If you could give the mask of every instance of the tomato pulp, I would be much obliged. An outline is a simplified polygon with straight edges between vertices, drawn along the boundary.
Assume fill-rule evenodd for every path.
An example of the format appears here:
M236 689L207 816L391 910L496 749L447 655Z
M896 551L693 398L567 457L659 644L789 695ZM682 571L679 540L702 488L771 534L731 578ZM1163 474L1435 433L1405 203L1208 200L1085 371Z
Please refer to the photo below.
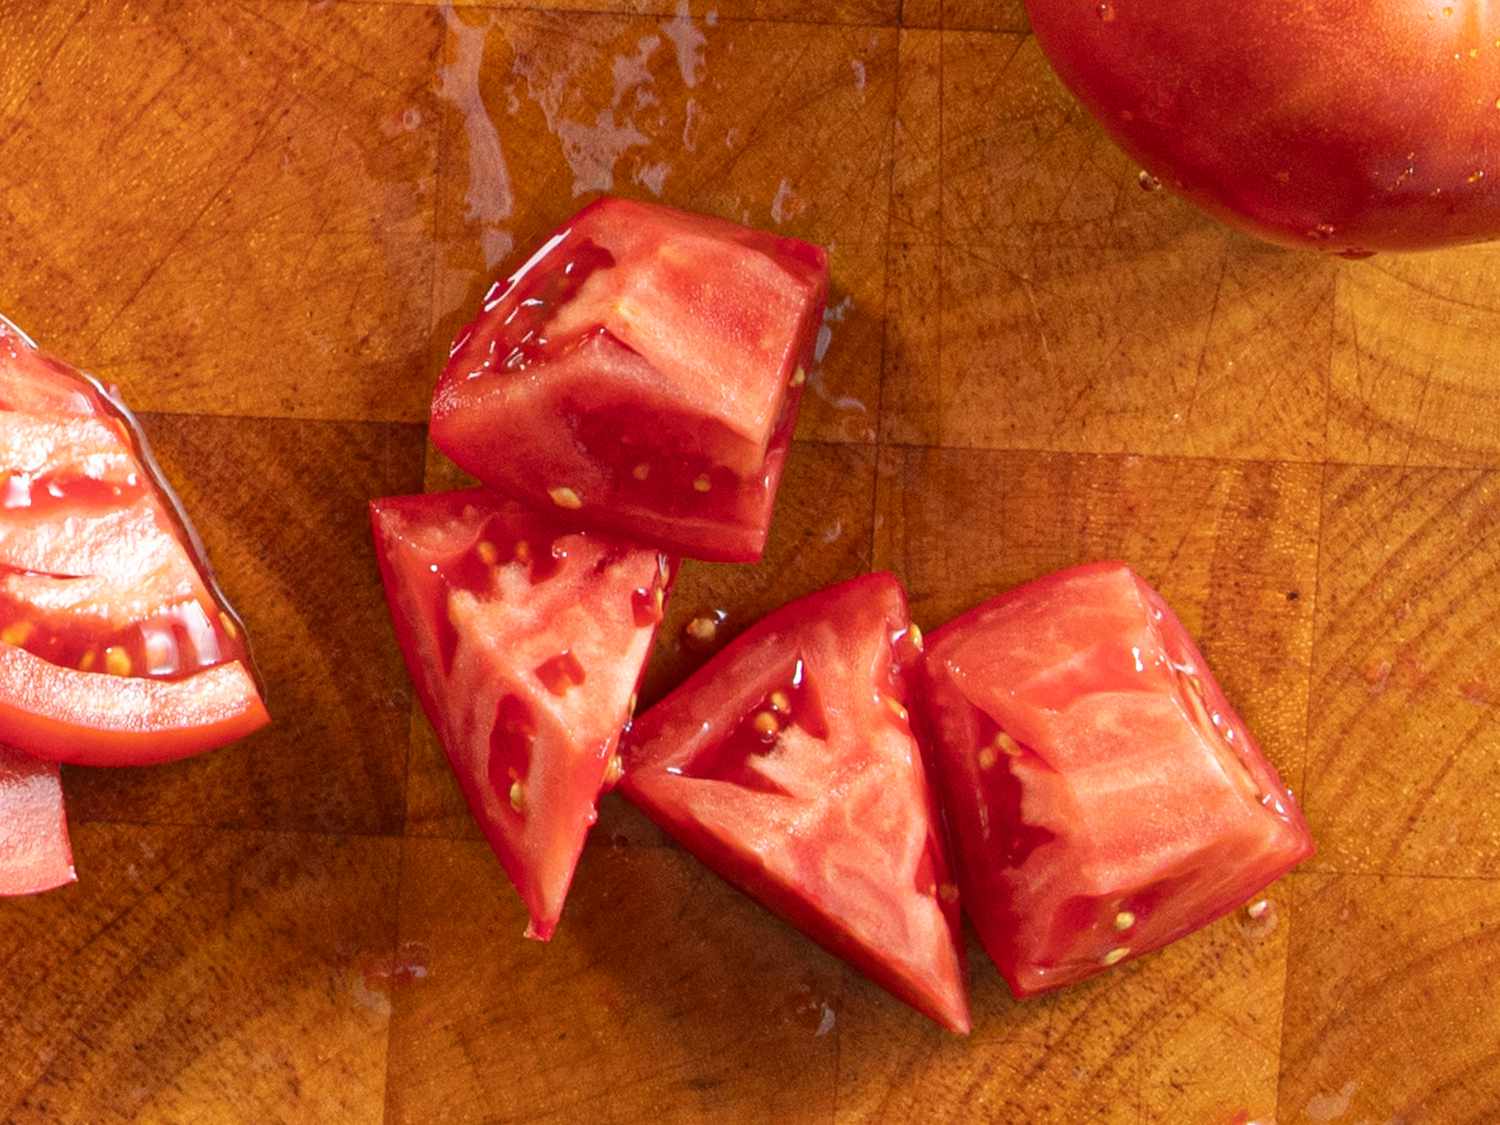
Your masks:
M1059 75L1121 145L1153 175L1221 218L1277 243L1357 256L1371 252L1411 250L1489 239L1500 235L1500 169L1493 161L1500 108L1500 6L1480 0L1422 3L1413 0L1280 4L1264 0L1208 5L1192 0L1026 0L1032 27Z
M1063 571L1009 592L936 631L925 659L938 774L956 843L964 905L989 954L1018 996L1027 996L1078 981L1182 937L1231 910L1314 852L1301 811L1221 691L1194 643L1160 596L1123 564L1101 563Z
M431 425L432 440L456 463L489 485L542 508L565 511L577 525L603 528L695 558L754 561L763 549L827 293L827 260L822 248L723 221L659 206L606 198L584 209L487 296L480 317L460 335L434 395Z
M919 658L919 635L910 625L904 593L892 576L879 574L856 579L786 606L748 630L663 701L633 723L625 738L623 793L709 867L923 1013L954 1032L969 1030L956 888L950 878L941 825L907 707L910 681Z
M591 532L572 530L511 500L478 489L378 500L371 504L372 524L388 601L408 669L472 811L531 914L528 936L547 940L555 928L588 830L596 820L596 798L618 779L617 736L628 719L675 568L667 556Z
M155 466L138 425L117 397L90 378L42 353L10 323L0 319L0 740L26 754L56 761L93 765L127 765L169 760L212 749L268 723L243 628L214 582L197 538Z
M56 764L43 762L0 748L0 897L37 893L70 883L76 879L68 837L59 769Z

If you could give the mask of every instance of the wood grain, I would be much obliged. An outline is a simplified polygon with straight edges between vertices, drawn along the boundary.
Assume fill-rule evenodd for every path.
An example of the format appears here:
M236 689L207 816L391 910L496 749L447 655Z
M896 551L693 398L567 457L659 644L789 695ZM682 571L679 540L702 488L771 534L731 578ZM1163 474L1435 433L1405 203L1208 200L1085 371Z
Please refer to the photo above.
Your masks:
M1500 388L1490 368L1500 308L1494 248L1339 263L1265 248L1150 190L1051 75L1014 0L489 0L258 0L188 7L165 0L0 0L0 307L65 356L118 382L146 422L257 642L277 725L238 747L155 771L66 772L81 883L43 898L0 904L0 1115L5 1121L498 1121L1491 1122L1500 1106L1500 1011L1488 998L1496 967L1500 695L1495 589L1500 561ZM873 565L896 570L924 627L1044 571L1089 558L1124 557L1161 588L1203 644L1219 678L1307 806L1320 855L1275 888L1259 923L1239 913L1155 956L1062 995L1018 1005L973 948L974 1036L948 1038L709 875L617 797L606 798L556 941L523 943L518 902L468 818L407 684L382 606L363 511L368 497L464 483L424 440L429 394L453 334L506 263L605 186L829 243L836 301L763 564L684 567L644 694L655 699L709 655L682 640L687 619L721 609L725 639L770 608Z

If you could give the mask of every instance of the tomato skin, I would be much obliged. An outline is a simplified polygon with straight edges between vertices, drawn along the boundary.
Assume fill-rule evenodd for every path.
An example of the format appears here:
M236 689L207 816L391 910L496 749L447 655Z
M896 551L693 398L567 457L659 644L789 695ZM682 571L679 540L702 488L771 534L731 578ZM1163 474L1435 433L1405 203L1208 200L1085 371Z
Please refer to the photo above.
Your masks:
M611 766L675 573L675 561L654 551L575 529L484 489L382 499L369 505L377 553L392 620L411 677L472 814L529 910L528 937L546 941L553 935L601 793L613 783Z
M431 432L434 443L457 464L492 488L546 511L561 508L572 522L662 546L673 553L717 561L754 561L762 553L827 295L827 258L821 248L706 216L606 196L580 211L504 282L493 287L478 318L461 333L433 395Z
M1231 911L1314 852L1303 815L1217 684L1193 641L1160 597L1122 563L1097 563L1046 576L986 603L932 634L924 663L938 780L956 842L962 900L987 952L1020 998L1086 979L1111 966L1159 948Z
M27 754L46 761L83 766L156 765L204 753L249 735L271 721L253 680L242 664L233 661L176 681L118 677L58 667L11 646L0 644L0 741L25 748Z
M42 351L0 316L0 742L47 761L106 766L162 763L213 749L269 723L242 624L217 588L195 531L160 473L139 425L115 392Z
M60 776L57 765L40 762L0 747L0 897L26 895L46 891L76 881L67 829Z
M959 1034L970 1030L956 888L951 885L943 825L907 704L920 659L903 592L893 576L873 573L788 604L741 634L667 698L634 721L624 737L622 792L710 869L931 1019Z
M1439 4L1407 0L1282 4L1260 0L1207 7L1192 0L1027 0L1033 31L1060 76L1121 146L1162 182L1225 221L1279 244L1355 256L1377 251L1406 251L1486 240L1500 235L1500 169L1491 162L1500 116L1495 104L1500 83L1500 7L1477 0Z

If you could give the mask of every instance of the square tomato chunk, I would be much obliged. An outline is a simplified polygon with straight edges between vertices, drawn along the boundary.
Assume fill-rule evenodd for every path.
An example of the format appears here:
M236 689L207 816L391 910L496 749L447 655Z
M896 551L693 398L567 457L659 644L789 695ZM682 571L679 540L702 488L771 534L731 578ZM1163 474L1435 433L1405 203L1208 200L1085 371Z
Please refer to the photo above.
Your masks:
M827 295L827 255L817 246L705 216L608 197L575 215L506 280L492 287L478 318L460 335L434 394L431 423L432 440L458 465L497 490L545 509L562 509L579 526L607 529L693 558L753 562L762 551Z

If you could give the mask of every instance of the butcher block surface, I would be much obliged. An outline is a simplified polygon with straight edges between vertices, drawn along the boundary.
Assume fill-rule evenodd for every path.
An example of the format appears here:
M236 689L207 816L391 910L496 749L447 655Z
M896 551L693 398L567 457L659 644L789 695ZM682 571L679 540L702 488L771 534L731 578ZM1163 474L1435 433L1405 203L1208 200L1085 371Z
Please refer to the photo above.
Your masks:
M1278 250L1233 233L1148 183L1057 84L1013 0L564 0L483 4L338 0L0 0L0 308L49 349L118 384L143 421L254 638L276 723L238 746L168 767L64 772L80 882L38 898L0 901L0 1119L9 1122L1280 1122L1447 1123L1500 1121L1500 452L1500 249L1343 261ZM689 618L722 610L725 638L790 598L877 567L902 577L924 630L1022 581L1085 559L1126 559L1172 603L1307 813L1320 853L1267 891L1268 909L1234 914L1175 946L1053 996L1018 1004L971 940L972 1037L945 1034L720 882L617 797L605 799L554 942L524 941L525 912L470 820L405 675L382 599L364 508L370 497L451 486L461 479L426 443L428 398L451 339L514 257L602 190L699 209L827 245L834 294L765 559L758 566L685 565L642 700L659 698L707 655L682 639Z

